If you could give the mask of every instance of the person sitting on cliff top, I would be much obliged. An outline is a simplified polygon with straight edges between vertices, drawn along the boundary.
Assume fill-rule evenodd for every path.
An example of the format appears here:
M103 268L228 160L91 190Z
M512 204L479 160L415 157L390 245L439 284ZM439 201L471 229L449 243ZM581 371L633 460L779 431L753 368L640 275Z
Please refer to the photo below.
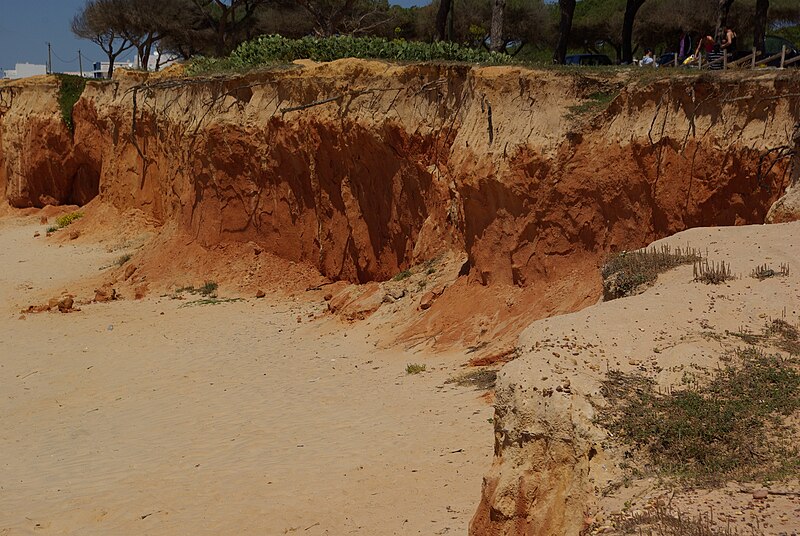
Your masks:
M645 54L638 64L641 66L649 66L656 67L655 61L653 55L653 50L649 48L645 49Z

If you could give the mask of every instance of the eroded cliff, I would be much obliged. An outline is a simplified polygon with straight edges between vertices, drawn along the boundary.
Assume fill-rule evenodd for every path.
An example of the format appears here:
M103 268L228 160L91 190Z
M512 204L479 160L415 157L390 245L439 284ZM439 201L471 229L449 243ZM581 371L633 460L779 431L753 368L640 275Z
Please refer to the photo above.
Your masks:
M330 279L361 283L387 280L402 270L446 251L463 252L468 259L454 288L471 287L470 296L486 315L484 326L467 329L490 336L520 331L530 319L575 310L598 299L600 286L596 265L608 251L636 247L689 227L760 222L787 184L786 159L771 165L769 149L786 144L798 116L797 97L783 97L798 80L794 74L644 77L640 73L609 75L461 65L391 65L379 62L345 60L232 77L196 78L153 78L128 72L111 82L91 82L74 109L75 136L59 121L54 78L3 84L0 114L0 184L12 206L39 206L49 203L84 203L100 191L99 203L143 210L161 223L171 222L195 244L251 243L286 260L310 265ZM464 293L445 291L424 318L410 322L409 331L442 333L442 339L477 343L480 336L461 337Z

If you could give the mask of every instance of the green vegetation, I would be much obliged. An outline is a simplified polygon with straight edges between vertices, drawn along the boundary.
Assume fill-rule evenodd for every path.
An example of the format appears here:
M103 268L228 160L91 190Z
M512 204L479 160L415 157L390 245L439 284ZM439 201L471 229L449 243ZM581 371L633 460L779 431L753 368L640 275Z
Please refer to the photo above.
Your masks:
M615 529L611 534L618 534L648 536L745 536L736 529L729 526L724 526L708 515L691 516L671 508L659 501L653 507L613 516L612 521ZM748 536L763 536L764 532L751 526L751 531L746 532Z
M610 371L602 389L610 407L601 410L598 422L619 438L643 450L657 472L680 476L699 483L713 483L731 479L780 479L794 476L800 472L800 462L797 438L798 430L792 429L786 420L800 409L800 347L785 346L794 350L789 357L766 352L756 345L749 345L726 356L723 365L704 380L693 374L685 374L683 387L661 392L652 380L641 375ZM757 341L781 346L782 341L797 342L798 330L784 321L774 321L765 328L764 333Z
M512 63L512 58L508 55L485 52L485 50L466 47L451 42L441 41L431 43L398 39L389 40L381 37L352 37L348 36L328 37L318 37L308 36L298 39L290 39L277 35L259 37L243 43L226 58L195 58L187 69L187 73L193 75L221 71L244 71L259 67L280 64L286 64L299 59L310 59L316 61L331 61L343 58L357 58L380 59L399 61L448 61L491 64L505 64Z
M177 288L174 293L176 295L183 294L181 293L198 294L204 296L213 296L218 288L218 284L213 281L206 281L201 287L197 288L193 286L188 286Z
M751 277L761 280L777 276L782 276L784 277L789 275L789 268L788 264L781 264L778 270L773 269L766 264L756 266L756 268L751 271Z
M693 249L672 248L666 245L659 248L653 247L646 249L628 252L624 251L611 256L603 266L601 270L604 288L604 296L606 300L632 295L642 286L653 283L659 274L681 265L694 263L700 260L700 254Z
M400 281L409 278L412 274L411 269L407 269L402 271L395 275L392 279L392 281Z
M46 233L51 233L55 232L59 230L59 227L54 225L52 226L48 226L46 229Z
M446 385L453 383L462 387L474 387L479 390L486 390L495 388L497 375L497 371L493 369L475 369L453 377L445 381Z
M426 371L426 365L424 364L411 363L406 365L406 373L411 375L420 373Z
M82 94L86 83L86 79L80 76L63 74L56 75L59 80L59 86L58 99L63 121L71 131L74 131L74 125L72 117L72 112L75 104Z
M209 297L188 302L180 306L181 308L186 307L208 305L215 305L225 303L244 301L243 298L219 298Z
M114 264L117 266L121 266L125 264L132 258L132 254L128 253L122 255L115 260Z
M706 284L719 284L736 278L731 273L730 264L723 262L710 262L704 258L694 263L694 280L697 282L702 282Z
M79 219L83 217L84 213L77 211L59 217L56 219L56 223L59 229L67 226Z
M585 115L591 115L593 116L605 110L618 94L618 92L605 92L601 91L590 94L582 104L569 107L569 117L574 118Z

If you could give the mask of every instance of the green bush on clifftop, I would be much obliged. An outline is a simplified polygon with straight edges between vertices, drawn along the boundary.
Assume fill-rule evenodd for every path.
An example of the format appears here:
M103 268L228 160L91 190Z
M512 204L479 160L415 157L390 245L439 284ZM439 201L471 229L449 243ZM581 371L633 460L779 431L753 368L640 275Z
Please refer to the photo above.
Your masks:
M309 36L298 39L289 39L274 34L256 38L242 44L226 58L194 58L187 71L191 74L228 70L241 71L260 66L275 64L285 64L300 59L309 59L315 61L330 61L345 58L381 59L400 61L450 61L489 64L508 64L513 62L510 56L462 46L455 43L441 41L430 43L373 37L357 37L343 36L322 38Z

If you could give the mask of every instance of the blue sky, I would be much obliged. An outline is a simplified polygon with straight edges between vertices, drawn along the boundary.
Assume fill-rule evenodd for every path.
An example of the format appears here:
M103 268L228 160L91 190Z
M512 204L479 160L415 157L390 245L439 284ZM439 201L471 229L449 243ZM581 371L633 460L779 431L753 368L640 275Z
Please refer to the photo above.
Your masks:
M0 0L3 9L0 19L0 68L13 69L16 62L45 64L47 60L47 41L52 43L54 71L78 71L77 55L80 48L84 61L84 68L106 57L101 49L91 42L75 38L70 30L70 23L77 10L84 4L84 0L30 0L24 1ZM390 2L402 5L427 4L427 0L399 0Z

